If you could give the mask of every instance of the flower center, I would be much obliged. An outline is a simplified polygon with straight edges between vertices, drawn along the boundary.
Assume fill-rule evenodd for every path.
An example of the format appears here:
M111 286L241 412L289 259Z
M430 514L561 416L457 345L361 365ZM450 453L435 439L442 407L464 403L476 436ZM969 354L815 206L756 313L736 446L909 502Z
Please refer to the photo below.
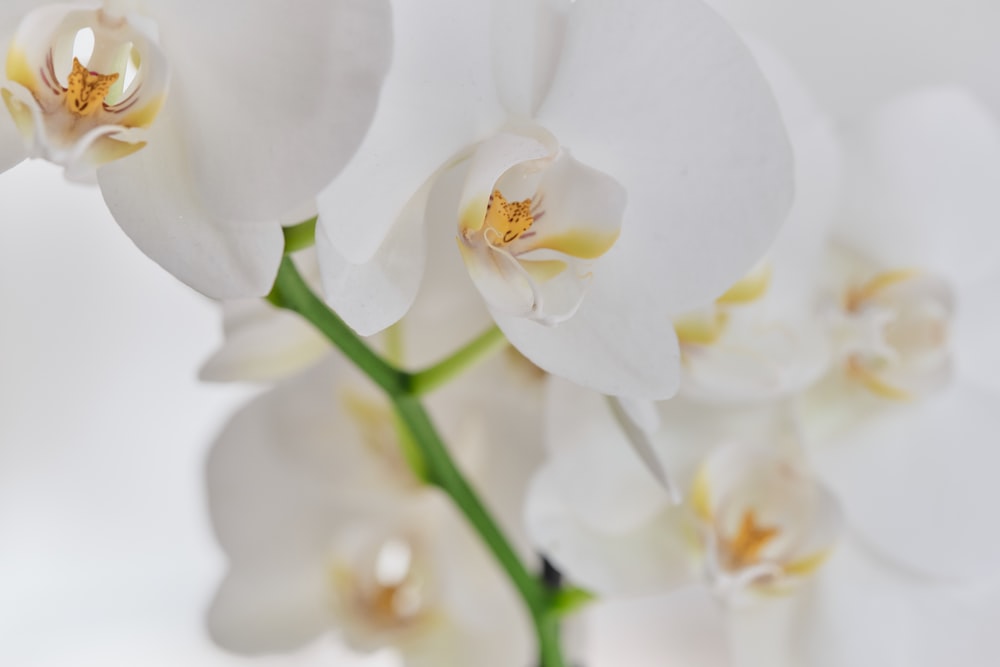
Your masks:
M950 368L948 342L953 299L950 287L940 278L911 269L900 269L880 273L863 283L846 290L843 299L843 309L847 319L844 365L847 377L859 384L875 395L892 400L912 400L942 386L948 379Z
M378 544L374 552L367 552L368 556L350 566L342 562L335 564L332 573L337 596L345 606L343 610L355 620L381 631L402 630L418 622L430 609L425 583L415 566L415 554L412 545L405 539L391 537Z
M89 116L104 106L104 101L110 91L112 85L118 80L120 75L116 72L106 75L90 71L81 64L78 58L74 57L73 61L72 70L68 78L68 86L65 90L65 107L73 114L77 116Z
M25 16L7 49L6 80L0 86L4 102L33 157L42 157L66 167L69 178L87 178L94 168L137 151L146 144L141 139L142 131L154 122L166 98L169 74L165 56L155 41L156 26L140 17L111 15L100 9L85 9L70 5L47 5Z
M495 246L504 247L520 237L529 230L535 220L532 210L532 199L528 198L522 201L508 202L498 189L494 189L489 199L484 220L485 233L489 234L490 229L493 233L489 239Z
M752 509L747 509L744 513L737 534L730 539L723 539L721 545L722 556L725 567L730 570L740 570L760 562L762 550L779 535L780 531L777 527L762 527L757 523L756 512Z

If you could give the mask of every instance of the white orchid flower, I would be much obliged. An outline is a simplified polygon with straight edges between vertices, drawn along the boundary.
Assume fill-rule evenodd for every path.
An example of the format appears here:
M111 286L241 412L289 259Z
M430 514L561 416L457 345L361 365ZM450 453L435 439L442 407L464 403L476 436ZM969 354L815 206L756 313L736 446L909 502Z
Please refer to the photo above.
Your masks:
M539 548L570 578L602 595L653 594L700 582L717 591L722 598L733 603L749 592L772 594L784 590L816 569L831 549L841 525L836 501L810 475L781 409L753 409L725 412L678 399L659 405L663 425L654 436L653 447L668 466L687 501L677 506L629 449L619 424L600 396L556 379L550 383L547 432L551 458L532 483L528 505L528 527Z
M277 1L245 3L216 0L194 3L172 0L117 0L51 3L40 0L13 0L0 8L0 51L5 67L0 89L5 106L0 119L0 167L7 169L26 157L44 158L64 166L70 178L97 179L112 215L141 250L185 282L213 297L261 296L269 291L284 248L278 218L320 190L344 165L358 145L373 116L382 77L388 65L391 39L389 8L383 0L344 0L298 3L294 11Z
M992 523L1000 495L993 471L1000 463L1000 453L993 444L1000 406L1000 318L995 296L1000 288L1000 259L995 252L996 222L1000 214L1000 124L971 96L958 89L933 89L894 100L848 128L845 200L835 233L841 245L829 278L841 351L837 371L807 395L804 423L814 465L843 500L851 525L877 551L918 572L949 578L975 578L998 572L1000 537L983 527Z
M773 91L788 129L795 160L796 195L786 223L763 261L711 304L675 318L675 326L681 346L683 367L681 393L693 399L720 402L763 401L790 395L807 387L829 370L832 359L830 340L820 313L822 259L826 251L829 231L838 202L841 160L840 147L830 119L822 112L789 65L766 43L744 36Z
M718 296L757 260L783 220L790 193L791 163L779 115L752 58L729 28L698 1L535 0L484 2L434 1L396 7L396 56L373 127L351 165L319 196L320 226L317 242L327 300L362 335L378 331L398 320L413 301L425 263L425 227L446 226L477 289L508 339L540 368L610 394L664 399L677 389L679 351L669 318ZM442 40L440 26L458 26ZM444 215L427 215L428 204Z
M217 643L243 654L293 650L327 631L336 631L349 646L363 652L392 646L407 665L427 667L464 667L471 664L501 667L530 662L531 632L519 599L493 559L451 503L439 490L423 483L413 470L387 400L337 356L333 356L260 396L234 417L213 447L208 466L209 507L217 536L229 559L229 569L209 613L209 627ZM532 554L518 525L525 486L538 458L539 414L526 408L540 404L536 388L508 384L490 368L479 368L430 398L430 407L457 460L526 558ZM513 421L505 418L513 410L526 418Z

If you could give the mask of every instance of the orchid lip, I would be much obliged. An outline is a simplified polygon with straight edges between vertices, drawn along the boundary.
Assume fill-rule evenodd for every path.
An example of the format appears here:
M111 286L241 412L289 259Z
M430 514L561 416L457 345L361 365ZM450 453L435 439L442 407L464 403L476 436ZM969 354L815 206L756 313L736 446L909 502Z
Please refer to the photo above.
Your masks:
M23 137L29 154L65 166L69 177L84 178L98 166L133 153L145 145L141 135L155 120L166 97L169 74L165 57L155 41L155 26L141 18L112 15L100 9L90 10L60 5L43 6L25 17L8 47L6 75L2 88L4 102Z

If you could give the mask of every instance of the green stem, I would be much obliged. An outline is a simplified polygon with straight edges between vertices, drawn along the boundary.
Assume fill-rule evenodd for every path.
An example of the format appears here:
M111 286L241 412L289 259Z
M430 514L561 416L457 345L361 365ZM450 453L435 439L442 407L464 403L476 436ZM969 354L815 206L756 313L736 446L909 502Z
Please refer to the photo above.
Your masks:
M282 260L273 290L267 298L273 304L298 313L307 319L353 362L387 393L394 396L405 393L410 381L408 374L395 368L370 349L341 318L326 306L312 291L302 278L290 257L286 255Z
M507 339L495 324L473 340L445 359L425 369L411 374L410 383L411 391L417 395L423 395L441 386L458 375L472 364L495 351L502 349L507 343Z
M315 241L315 229L317 222L317 215L300 223L283 228L285 243L285 253L288 254L313 246Z
M538 642L541 667L565 667L559 636L559 590L550 589L524 565L504 533L453 461L418 397L419 391L429 391L499 345L503 337L496 329L489 330L447 359L422 372L411 375L394 367L373 351L332 311L316 296L304 281L289 257L284 256L273 289L267 298L274 305L297 312L310 322L389 395L397 416L420 455L426 480L444 491L454 502L493 554L520 594L532 618Z

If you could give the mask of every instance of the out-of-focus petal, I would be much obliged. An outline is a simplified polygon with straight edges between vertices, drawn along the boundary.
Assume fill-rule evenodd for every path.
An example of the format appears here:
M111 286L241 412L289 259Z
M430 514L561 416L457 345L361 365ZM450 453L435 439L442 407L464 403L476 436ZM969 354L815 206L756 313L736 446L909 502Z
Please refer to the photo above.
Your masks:
M1000 308L997 303L1000 292L1000 269L993 276L976 284L962 287L957 295L957 310L952 321L950 348L953 352L956 375L969 378L1000 393Z
M501 0L493 2L494 10L491 22L491 34L493 54L493 69L499 96L508 111L515 116L531 117L547 92L560 56L566 20L572 0Z
M223 581L208 612L208 630L213 640L223 648L243 654L286 652L302 647L328 629L332 621L326 577L322 562L292 560L267 563L260 567L236 565Z
M695 581L699 573L694 534L686 510L679 507L664 509L649 520L629 530L610 535L585 522L561 492L560 484L551 462L537 474L530 487L526 511L526 520L529 533L540 550L570 579L601 595L637 595L668 591Z
M650 596L636 599L599 601L583 612L584 632L586 647L584 662L588 667L661 667L667 664L689 667L733 667L726 640L724 609L706 588L691 586L666 595Z
M374 115L381 83L390 59L392 35L389 0L304 0L291 9L279 0L249 3L162 0L155 2L154 15L174 76L170 96L175 105L186 170L208 211L219 217L261 221L277 217L301 201L315 195L341 170L358 147ZM367 224L369 220L351 219L351 225Z
M614 283L613 292L630 294L653 310L676 313L707 303L741 277L761 256L783 222L791 198L792 161L782 121L767 86L746 49L723 21L699 2L676 0L658 2L595 0L574 3L570 13L564 51L551 88L537 116L579 160L608 174L627 188L628 204L619 241L602 259L602 282Z
M994 248L1000 239L994 220L1000 217L1000 127L992 115L975 99L960 89L931 89L903 97L884 106L845 133L846 161L844 202L836 234L886 268L919 268L938 273L959 285L981 280L1000 267Z
M841 499L849 524L881 553L912 570L949 579L971 579L995 573L1000 557L1000 535L983 527L991 524L1000 501L1000 487L995 482L995 471L1000 464L1000 451L990 445L997 426L997 409L1000 393L959 378L942 392L917 403L885 406L864 417L840 437L809 450L817 469Z
M280 224L273 222L223 220L211 214L188 166L188 157L171 97L149 132L149 144L133 155L107 164L98 171L98 178L105 201L118 223L141 250L185 283L209 296L217 298L236 298L266 295L270 290L283 252L284 242Z
M274 308L261 299L229 301L222 303L224 339L218 350L204 363L199 372L199 379L216 382L251 381L256 382L270 381L289 376L313 364L330 351L330 344L321 334L298 314Z
M359 264L371 258L408 201L434 172L465 149L494 131L503 120L503 111L495 90L489 47L491 5L487 2L456 3L449 0L435 0L417 3L404 2L394 5L394 61L387 76L374 121L356 156L337 178L318 197L322 221L331 242L346 260ZM441 26L461 26L443 39L440 33Z

